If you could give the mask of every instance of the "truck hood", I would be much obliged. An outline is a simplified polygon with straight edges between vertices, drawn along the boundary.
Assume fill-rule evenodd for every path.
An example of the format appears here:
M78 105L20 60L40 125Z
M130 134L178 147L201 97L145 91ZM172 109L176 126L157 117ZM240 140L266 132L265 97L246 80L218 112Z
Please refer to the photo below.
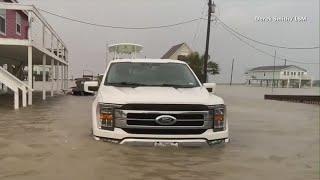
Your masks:
M138 87L134 88L130 87L121 87L107 86L103 86L99 88L98 98L98 102L106 103L123 104L138 104L136 103L143 104L202 104L207 105L222 104L224 103L222 99L208 92L205 88L206 87L186 88L160 87Z

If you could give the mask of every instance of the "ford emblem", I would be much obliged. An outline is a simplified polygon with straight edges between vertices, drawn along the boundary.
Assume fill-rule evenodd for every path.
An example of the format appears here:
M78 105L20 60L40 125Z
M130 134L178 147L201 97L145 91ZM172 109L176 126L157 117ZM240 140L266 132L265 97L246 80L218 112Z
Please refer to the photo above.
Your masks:
M168 126L175 124L177 119L175 117L168 115L160 115L162 116L158 116L156 119L156 121L159 125Z

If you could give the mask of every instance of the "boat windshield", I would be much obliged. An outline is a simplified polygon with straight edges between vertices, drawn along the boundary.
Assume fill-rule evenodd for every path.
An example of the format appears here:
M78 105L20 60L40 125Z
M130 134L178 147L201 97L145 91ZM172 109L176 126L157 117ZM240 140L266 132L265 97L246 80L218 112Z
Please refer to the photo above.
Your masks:
M122 62L114 63L110 66L104 85L109 86L129 87L146 86L174 87L177 88L191 88L200 86L196 78L192 72L187 65L179 63L140 63Z

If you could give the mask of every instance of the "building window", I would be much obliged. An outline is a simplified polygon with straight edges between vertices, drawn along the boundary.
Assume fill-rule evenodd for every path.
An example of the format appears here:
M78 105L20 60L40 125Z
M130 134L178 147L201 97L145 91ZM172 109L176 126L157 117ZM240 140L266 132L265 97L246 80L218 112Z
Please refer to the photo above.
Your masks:
M6 33L6 10L4 9L0 9L0 33L1 35L5 35Z
M300 72L298 72L298 76L300 76Z
M296 76L296 72L294 72L294 76Z
M264 76L266 76L266 73L264 73Z
M304 74L304 72L301 72L301 76L305 75Z
M22 17L21 16L17 11L16 16L16 33L19 35L21 35L21 31Z
M293 76L293 72L291 72L291 76Z

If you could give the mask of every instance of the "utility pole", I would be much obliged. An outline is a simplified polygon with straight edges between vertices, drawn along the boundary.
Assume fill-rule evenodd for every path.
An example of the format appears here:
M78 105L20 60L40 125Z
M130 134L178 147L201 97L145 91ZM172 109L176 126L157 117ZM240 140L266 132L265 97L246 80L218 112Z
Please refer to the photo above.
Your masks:
M209 48L210 38L211 22L211 13L214 13L215 11L215 5L213 1L211 0L209 0L208 7L208 15L207 30L206 43L206 47L204 57L204 65L203 69L204 67L203 73L204 71L203 77L203 81L206 82L207 82L207 68L209 56Z
M232 63L231 73L230 86L232 86L233 74L234 64L234 60L233 58Z
M273 93L275 82L275 69L276 55L276 51L275 49L274 60L273 73L272 87L272 93Z

